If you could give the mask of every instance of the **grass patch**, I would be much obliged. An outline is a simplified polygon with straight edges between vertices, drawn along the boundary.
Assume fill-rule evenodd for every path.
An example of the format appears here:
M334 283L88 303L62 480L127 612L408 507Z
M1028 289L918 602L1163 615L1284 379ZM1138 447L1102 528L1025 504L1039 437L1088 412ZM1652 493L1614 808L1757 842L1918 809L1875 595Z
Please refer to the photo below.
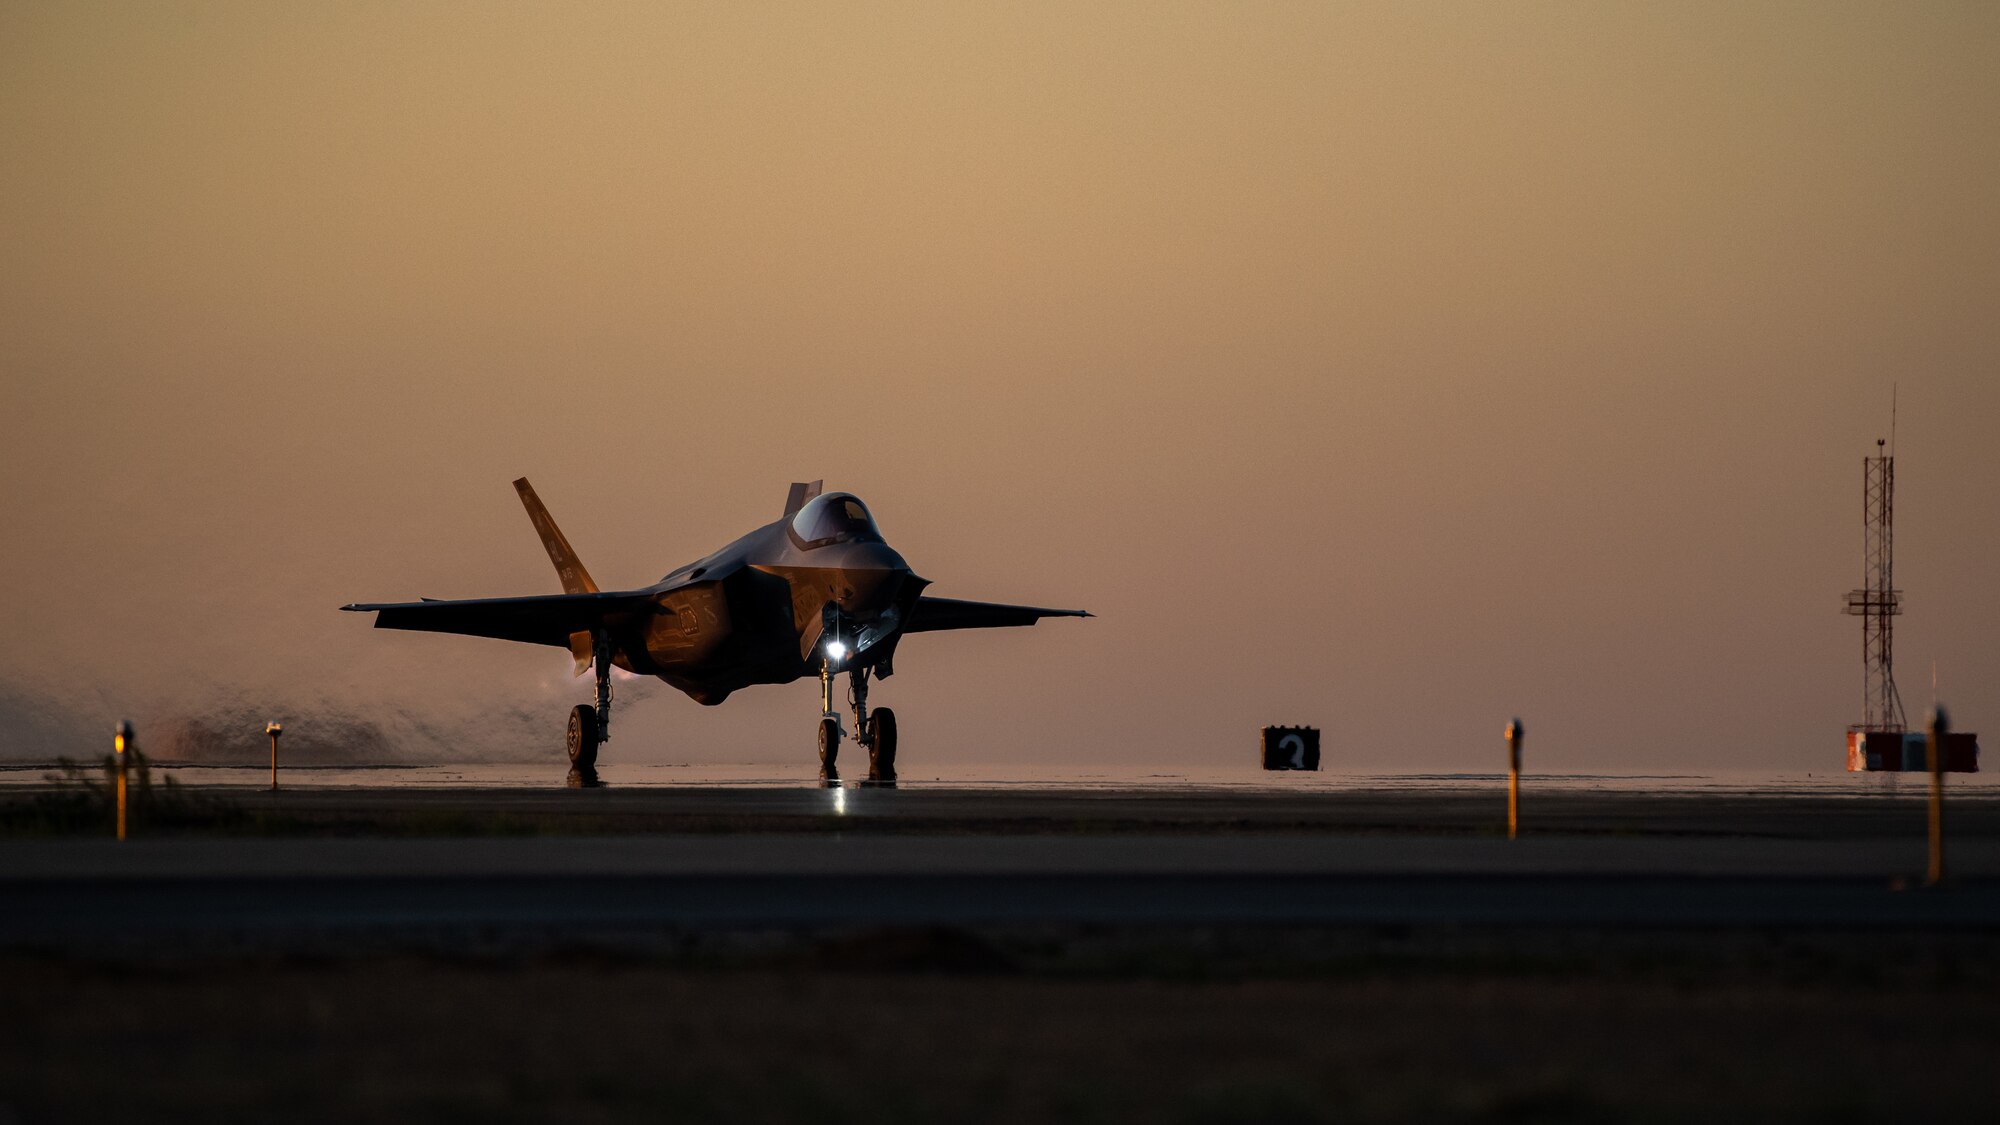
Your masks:
M94 764L61 757L54 771L44 775L52 788L23 799L0 803L0 837L94 836L116 834L119 763L116 755L107 755ZM243 807L219 795L185 789L170 776L154 781L151 764L143 753L134 748L125 764L126 821L128 834L174 835L225 832L247 826L250 819Z

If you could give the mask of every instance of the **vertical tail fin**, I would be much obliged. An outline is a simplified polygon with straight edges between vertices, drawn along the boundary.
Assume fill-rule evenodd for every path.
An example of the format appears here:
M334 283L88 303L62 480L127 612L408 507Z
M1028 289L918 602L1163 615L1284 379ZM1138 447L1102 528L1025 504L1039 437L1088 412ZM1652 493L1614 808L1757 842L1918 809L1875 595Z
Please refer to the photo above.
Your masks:
M793 516L809 501L822 493L823 481L797 482L791 484L784 514L786 518Z
M541 502L526 477L513 481L515 487L544 546L561 579L565 594L596 593L599 588L578 558L576 554Z

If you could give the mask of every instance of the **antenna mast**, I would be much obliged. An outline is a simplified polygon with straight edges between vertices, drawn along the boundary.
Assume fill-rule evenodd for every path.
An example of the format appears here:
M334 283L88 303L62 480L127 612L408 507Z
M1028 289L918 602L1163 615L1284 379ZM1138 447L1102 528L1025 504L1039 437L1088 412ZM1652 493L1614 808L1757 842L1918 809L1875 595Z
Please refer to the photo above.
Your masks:
M1901 614L1901 592L1893 586L1893 518L1894 456L1885 449L1886 441L1878 438L1876 456L1864 459L1864 586L1847 594L1846 614L1863 617L1864 663L1864 704L1861 723L1852 729L1866 732L1906 730L1907 723L1893 675L1893 617Z

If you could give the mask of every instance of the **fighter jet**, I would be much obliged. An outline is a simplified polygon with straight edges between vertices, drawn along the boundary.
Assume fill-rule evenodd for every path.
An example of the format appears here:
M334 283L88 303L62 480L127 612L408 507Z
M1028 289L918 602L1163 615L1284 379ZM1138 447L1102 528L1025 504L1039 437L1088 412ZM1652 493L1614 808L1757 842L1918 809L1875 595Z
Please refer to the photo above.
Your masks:
M782 517L639 590L601 591L525 477L513 483L566 591L558 595L346 605L344 610L376 613L375 627L479 636L569 649L577 676L595 668L595 704L577 704L568 717L567 754L578 775L593 780L599 746L610 739L611 667L657 677L704 705L715 705L750 684L785 684L816 673L822 686L818 746L821 779L837 782L839 745L849 734L834 703L834 680L846 672L855 741L869 752L869 783L895 784L898 728L893 710L868 708L868 680L890 678L898 645L907 633L1031 625L1045 617L1091 617L1087 612L924 596L929 581L916 575L883 537L867 506L850 492L824 492L820 481L792 484Z

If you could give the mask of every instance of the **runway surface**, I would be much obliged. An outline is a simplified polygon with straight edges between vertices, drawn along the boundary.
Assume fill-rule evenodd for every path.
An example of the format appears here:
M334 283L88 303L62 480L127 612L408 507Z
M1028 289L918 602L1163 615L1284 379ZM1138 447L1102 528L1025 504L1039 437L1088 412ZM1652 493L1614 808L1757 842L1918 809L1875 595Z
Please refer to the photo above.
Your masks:
M1985 796L1957 801L1950 820L1953 885L1939 891L1914 888L1925 861L1923 803L1915 794L1854 798L1545 793L1529 805L1528 836L1505 840L1492 795L1430 792L1298 793L1225 790L686 789L321 789L233 795L273 836L0 840L0 943L136 942L222 935L428 934L465 927L558 940L631 930L814 929L879 925L1372 925L2000 929L2000 808Z
M708 832L904 832L1067 835L1098 832L1219 833L1319 832L1420 835L1492 834L1505 828L1505 783L1423 782L1391 787L1334 788L1318 780L1299 786L1210 786L1161 782L1144 785L947 785L908 782L901 789L825 788L804 784L644 786L570 790L544 771L540 785L400 785L396 770L378 770L373 785L321 785L314 778L288 779L276 794L257 787L184 785L184 791L220 797L247 812L366 835L413 823L432 836L556 830L564 834L638 834ZM1557 788L1525 789L1522 820L1531 835L1560 835L1922 840L1926 815L1924 787L1906 779L1893 787L1868 777L1834 789L1712 790L1637 787L1625 779L1593 779ZM1967 785L1953 788L1951 828L1960 836L2000 838L2000 790ZM0 790L0 798L46 790L25 784Z
M1926 859L1923 841L1638 837L1445 838L1328 834L1196 835L959 835L796 833L586 837L410 839L294 838L27 840L0 842L0 875L7 883L106 880L417 878L748 878L752 877L869 878L928 876L1158 877L1178 875L1376 878L1462 876L1505 878L1626 877L1868 879L1884 882L1920 869ZM1955 840L1953 868L1962 878L2000 877L2000 839Z
M199 786L116 842L101 802L21 787L0 800L0 986L24 1018L0 1022L0 1080L22 1119L217 1118L216 1090L231 1091L237 1119L586 1119L611 1106L706 1107L712 1120L883 1119L885 1090L907 1120L958 1119L1002 1096L1018 1120L1350 1120L1362 1095L1379 1120L1984 1119L1991 1116L2000 907L2000 799L1956 793L1948 825L1953 884L1923 889L1925 807L1920 788L1660 793L1627 784L1530 791L1522 839L1506 840L1504 794L1490 786L913 785L893 791L784 784L565 789L543 785ZM1183 1113L1218 1066L1292 1092L1301 1074L1323 1082L1267 1114L1257 1085L1227 1087L1219 1115ZM110 1057L132 1060L133 1082L101 1081ZM1092 1111L1076 1091L1110 1090Z

